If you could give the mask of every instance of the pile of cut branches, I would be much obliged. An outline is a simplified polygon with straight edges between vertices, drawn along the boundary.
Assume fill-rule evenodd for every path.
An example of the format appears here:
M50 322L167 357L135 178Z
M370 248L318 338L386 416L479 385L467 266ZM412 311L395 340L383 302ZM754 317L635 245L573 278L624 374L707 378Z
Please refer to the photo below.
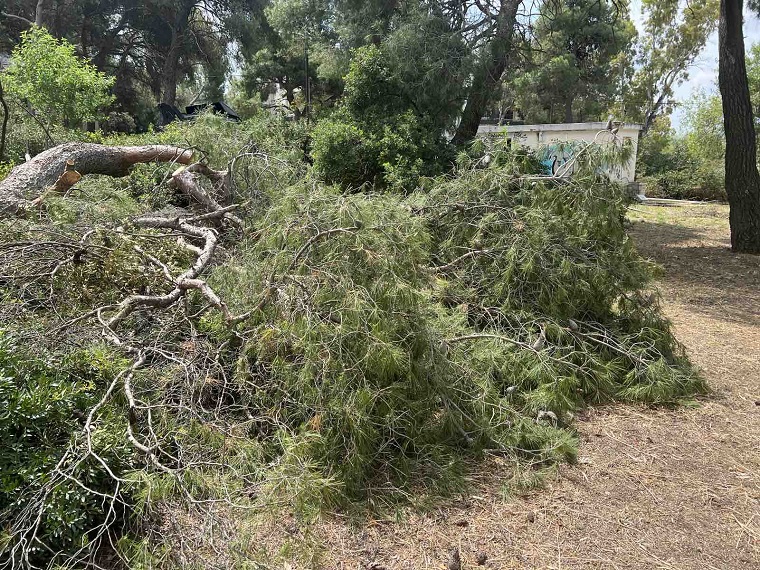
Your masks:
M109 555L129 561L171 548L172 537L156 533L155 516L165 504L207 512L283 508L305 517L365 496L395 501L413 487L441 493L458 482L471 460L485 453L506 455L537 466L576 457L572 415L588 404L618 400L670 405L703 390L647 287L653 268L636 254L623 229L623 191L599 174L593 151L576 165L573 179L543 178L503 160L479 160L404 197L388 194L345 194L318 181L290 158L280 159L247 146L218 171L199 161L177 169L158 167L156 194L169 197L158 211L149 212L131 190L109 179L77 180L63 198L48 190L40 201L15 192L13 215L0 221L0 320L0 390L12 411L0 420L0 430L18 450L13 467L35 465L34 478L21 476L3 482L3 558L9 567L101 563ZM65 386L60 405L47 405L34 395L55 392ZM22 419L37 414L34 429Z

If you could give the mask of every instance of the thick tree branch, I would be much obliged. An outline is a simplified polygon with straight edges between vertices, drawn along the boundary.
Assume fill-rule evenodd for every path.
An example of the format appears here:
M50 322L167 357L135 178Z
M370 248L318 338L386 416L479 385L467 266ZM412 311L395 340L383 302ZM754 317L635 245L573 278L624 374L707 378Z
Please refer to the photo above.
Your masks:
M80 175L97 174L119 177L126 176L132 166L138 163L156 162L174 162L188 165L192 160L193 151L172 146L162 145L134 146L107 146L88 143L71 142L62 144L42 152L29 161L14 168L6 178L0 182L0 215L17 214L33 206L33 201L58 183L62 176L67 170L74 171Z
M4 12L0 12L0 16L5 17L3 18L14 19L20 21L28 25L34 25L34 22L22 16L20 16L15 14L11 14Z

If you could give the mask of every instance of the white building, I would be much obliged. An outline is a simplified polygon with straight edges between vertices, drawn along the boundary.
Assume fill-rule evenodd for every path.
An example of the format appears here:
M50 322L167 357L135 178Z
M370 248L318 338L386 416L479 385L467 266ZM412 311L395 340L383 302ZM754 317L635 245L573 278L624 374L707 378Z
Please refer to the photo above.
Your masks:
M607 123L600 122L583 123L516 125L481 124L478 130L478 136L485 136L505 133L512 144L518 144L533 149L544 148L546 155L544 163L552 174L571 158L571 151L564 145L556 144L576 141L620 144L630 141L632 148L632 158L621 168L610 171L610 177L624 183L632 183L635 177L637 148L639 133L642 127L638 124L614 123L613 128L618 128L615 134L607 130Z

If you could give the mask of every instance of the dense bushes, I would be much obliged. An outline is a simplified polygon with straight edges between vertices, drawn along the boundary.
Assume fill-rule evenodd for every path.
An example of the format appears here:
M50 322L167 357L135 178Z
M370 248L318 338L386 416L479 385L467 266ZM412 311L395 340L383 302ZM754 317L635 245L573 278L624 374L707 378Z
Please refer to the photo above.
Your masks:
M637 165L637 177L644 183L647 196L678 199L726 201L727 197L725 191L725 179L723 159L725 143L722 130L722 112L719 98L696 95L687 105L686 124L688 129L684 135L675 135L666 116L656 120L651 131L641 140Z
M705 201L727 201L727 196L725 190L725 175L721 166L712 167L708 166L693 165L693 167L676 170L671 170L647 177L642 179L646 187L646 196L651 197Z
M317 125L313 135L314 167L328 183L336 183L348 188L356 188L366 183L404 191L413 190L421 177L435 175L446 169L454 159L453 151L444 138L442 125L425 109L420 109L390 62L388 55L375 45L358 50L351 64L346 83L344 98L337 112Z
M77 472L78 481L62 478L61 473L67 470L72 459L67 459L71 444L81 432L88 413L98 400L117 369L125 364L121 359L99 347L71 353L60 362L46 362L37 355L32 355L11 336L0 331L0 440L4 443L0 452L0 511L6 524L26 511L40 511L38 539L31 544L29 553L35 563L48 562L55 551L72 552L87 545L89 531L108 519L112 522L124 519L124 504L116 504L108 511L108 505L98 493L108 493L115 483L92 457L85 460ZM124 472L126 466L117 459L116 450L127 446L119 437L117 425L112 425L104 418L104 425L95 440L96 449L116 473ZM46 484L56 480L60 482L48 493ZM0 533L0 545L9 538ZM16 530L9 526L4 526L4 533ZM17 562L22 557L18 551L13 555Z
M56 39L43 28L34 27L21 34L21 42L13 51L10 65L3 73L3 80L8 96L18 104L27 107L30 115L34 114L38 122L50 128L54 124L75 127L83 120L95 120L114 99L109 92L116 79L99 72L84 60L76 56L74 46L64 39Z

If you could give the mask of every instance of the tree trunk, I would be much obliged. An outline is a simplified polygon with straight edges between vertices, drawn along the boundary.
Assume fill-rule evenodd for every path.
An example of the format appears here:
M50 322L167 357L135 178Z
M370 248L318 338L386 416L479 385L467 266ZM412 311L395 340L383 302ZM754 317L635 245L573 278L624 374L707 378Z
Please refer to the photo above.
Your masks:
M9 120L10 112L7 102L5 101L2 83L0 80L0 104L3 109L3 118L2 125L0 128L0 162L4 161L5 157L5 150L7 130L7 125Z
M489 103L493 100L496 87L507 66L508 59L512 50L512 40L517 12L522 0L501 0L496 32L494 36L485 48L473 73L472 85L470 86L466 104L462 114L461 120L453 139L454 144L461 145L470 141L475 138L482 117Z
M573 98L569 97L565 103L565 114L564 123L573 123Z
M730 208L730 223L732 250L738 252L760 254L760 174L757 169L756 141L745 61L745 52L742 25L742 0L721 0L721 7L719 31L719 83L722 100L726 141L725 168L725 182Z
M116 177L126 176L134 164L156 161L189 164L192 160L193 152L189 150L165 145L155 145L127 147L112 147L96 144L71 142L56 146L41 153L29 161L15 167L4 180L0 181L0 216L18 213L28 208L42 193L51 188L60 188L66 172L76 172L79 176L65 180L73 180L69 187L83 175L90 174L98 174Z
M179 52L173 39L172 45L164 61L161 79L161 102L174 106L176 101L177 81L177 71L179 59Z
M183 49L183 43L190 26L190 19L196 4L196 0L183 0L175 4L175 16L169 20L164 20L170 29L171 35L171 41L166 52L161 71L161 102L174 106L176 102L177 84L179 79L179 62Z
M52 6L52 0L37 0L35 16L35 25L39 27L46 27L49 33L54 34L51 23L52 24L55 15Z

